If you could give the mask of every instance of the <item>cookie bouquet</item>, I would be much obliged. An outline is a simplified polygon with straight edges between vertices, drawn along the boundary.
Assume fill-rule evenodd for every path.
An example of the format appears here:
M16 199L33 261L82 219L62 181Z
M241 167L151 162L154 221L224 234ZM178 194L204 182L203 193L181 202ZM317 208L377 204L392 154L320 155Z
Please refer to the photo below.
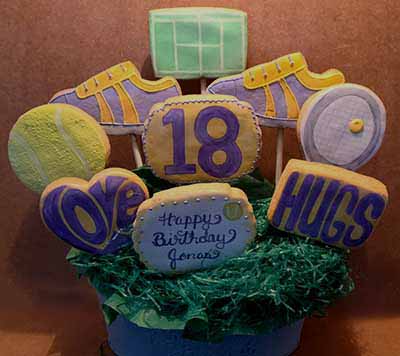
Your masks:
M154 73L160 80L145 80L132 62L124 62L94 76L76 87L56 93L47 104L34 108L21 116L11 130L8 149L10 162L15 173L26 186L40 194L40 211L43 222L53 234L72 246L67 259L96 289L108 330L110 347L118 356L183 355L238 355L281 356L290 354L298 345L304 318L323 314L334 301L349 294L354 287L348 264L349 250L365 244L387 206L388 194L385 185L376 179L354 172L376 154L382 142L386 117L384 106L376 94L360 85L346 83L342 72L333 68L323 73L312 73L302 53L295 53L246 69L247 45L247 15L241 11L218 8L177 8L154 10L149 13L150 45ZM111 150L107 135L131 135L136 168L132 170L106 166ZM277 130L276 179L274 186L263 177L257 167L262 151L262 130ZM292 159L282 168L283 131L296 128L305 160ZM178 80L199 78L201 94L182 95ZM207 86L207 78L216 79Z

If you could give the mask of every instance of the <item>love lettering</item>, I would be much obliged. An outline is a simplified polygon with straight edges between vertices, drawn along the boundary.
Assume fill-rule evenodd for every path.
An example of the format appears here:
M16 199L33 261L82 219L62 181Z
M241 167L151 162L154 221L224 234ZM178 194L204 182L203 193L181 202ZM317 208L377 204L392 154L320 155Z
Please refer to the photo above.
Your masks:
M361 186L357 186L357 180L353 180L355 175L365 178L372 179L352 172L352 179L350 184L338 179L293 171L284 180L283 184L278 189L275 198L276 204L270 208L268 215L273 226L285 231L321 240L325 243L337 245L347 248L360 246L369 238L378 220L381 216L386 206L387 198L382 190L370 191ZM377 186L375 179L375 184L370 187Z
M67 178L56 181L47 188L41 197L41 210L42 218L47 227L60 238L77 248L92 253L104 254L114 252L131 241L130 235L116 232L130 228L135 218L137 208L148 196L147 189L139 177L128 171L112 168L95 175L89 183L82 180Z

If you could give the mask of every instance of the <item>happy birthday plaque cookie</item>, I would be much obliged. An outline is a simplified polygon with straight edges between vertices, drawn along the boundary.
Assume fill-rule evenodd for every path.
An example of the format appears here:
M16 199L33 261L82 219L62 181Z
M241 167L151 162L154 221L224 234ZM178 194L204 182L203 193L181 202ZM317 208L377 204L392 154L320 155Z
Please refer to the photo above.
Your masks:
M228 181L248 173L253 170L259 155L261 144L261 132L251 106L247 102L242 102L231 96L215 95L188 95L168 99L163 103L154 106L145 124L145 131L143 137L146 160L156 175L171 182L182 183L188 183L210 181Z
M104 131L96 121L85 112L72 106L64 104L49 104L34 108L21 116L11 130L8 143L8 154L11 165L18 178L30 189L40 194L48 184L62 177L74 177L89 179L95 174L105 168L110 152L110 144Z
M144 263L148 266L165 273L180 273L214 266L231 257L240 255L254 238L256 233L256 222L252 208L244 192L225 183L201 183L174 188L157 193L139 207L134 225L133 239L135 248Z
M136 215L137 208L149 195L147 188L141 179L135 174L127 170L119 168L109 168L95 175L89 182L76 178L62 178L50 184L41 195L40 209L43 222L55 235L71 245L81 250L96 254L113 253L123 246L131 243L130 232L123 232L131 227Z
M303 105L297 125L297 132L306 160L331 164L352 170L355 170L370 160L375 154L381 145L383 140L386 123L386 113L384 105L377 95L367 88L359 85L351 84L345 84L326 89L310 97Z
M268 212L268 218L272 225L281 230L317 239L327 244L334 245L345 248L351 248L360 246L369 238L383 213L388 202L388 193L385 185L376 179L341 168L329 165L292 159L287 165L282 175L272 199Z

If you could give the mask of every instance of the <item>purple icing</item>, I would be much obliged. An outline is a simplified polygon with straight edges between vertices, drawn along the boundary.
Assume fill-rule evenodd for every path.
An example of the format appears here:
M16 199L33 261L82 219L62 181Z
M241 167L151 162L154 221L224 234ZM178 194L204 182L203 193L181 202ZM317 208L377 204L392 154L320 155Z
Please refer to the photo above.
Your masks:
M93 244L101 244L107 237L109 231L107 224L104 220L100 210L90 197L79 189L67 189L62 199L61 205L61 209L66 222L75 233L83 239ZM85 211L91 218L95 226L95 230L93 233L89 233L81 224L75 210L76 207L79 207Z
M99 204L102 208L106 216L107 220L108 226L112 226L114 211L114 203L119 189L122 184L126 181L126 177L112 176L108 176L105 180L105 190L103 190L102 184L99 180L92 186L90 187L89 192Z
M307 175L304 180L298 193L294 196L293 194L295 187L300 175L298 172L293 172L288 179L272 219L273 226L279 227L281 223L286 209L291 209L290 214L288 218L285 226L285 230L289 231L293 231L300 215L303 206L313 182L315 177L312 175Z
M95 97L96 96L91 96L84 99L81 99L76 95L75 90L71 90L71 92L66 93L59 96L51 100L50 103L63 103L75 106L83 110L89 114L93 117L98 121L100 121L100 111L99 106Z
M237 118L234 113L226 108L217 106L211 106L202 110L196 119L194 130L197 139L202 145L199 151L198 159L200 167L208 174L214 177L221 178L229 177L238 171L242 163L242 154L235 141L239 133L240 126ZM207 128L209 121L214 118L218 118L224 121L226 126L226 131L225 135L219 138L215 138L209 135ZM213 160L213 154L217 151L222 151L226 153L226 161L221 164L216 164Z
M42 211L43 218L49 229L66 242L79 249L92 253L103 254L115 252L122 247L132 243L130 236L115 232L110 230L116 217L118 229L130 228L136 214L128 214L127 210L136 207L146 199L145 193L139 185L129 181L127 177L109 176L105 180L104 189L99 181L89 188L89 193L66 186L59 187L51 191L44 200ZM76 214L76 207L83 209L91 218L95 227L95 232L89 232L85 230ZM85 241L94 245L100 245L109 237L109 243L102 249L88 245Z
M277 227L281 225L286 209L290 209L290 213L285 226L285 231L293 231L297 228L300 233L313 238L320 237L322 241L331 244L337 243L342 240L343 245L347 247L354 247L360 245L371 235L373 228L372 220L378 219L382 214L386 204L382 196L375 193L369 193L359 201L359 191L357 187L353 185L345 185L340 188L340 182L336 180L331 180L325 192L316 214L312 222L308 221L312 211L316 204L322 192L326 179L318 176L316 180L314 175L306 175L297 194L292 195L300 176L299 172L294 172L290 176L286 183L276 209L272 218L272 224ZM345 212L349 217L353 219L354 224L349 224L344 221L334 220L338 210L345 198L346 194L350 194L350 199L347 204ZM362 228L362 233L360 237L356 238L352 235L357 225ZM328 235L331 227L335 228L336 232L332 235Z
M138 113L140 122L144 122L152 106L155 104L162 102L171 97L177 96L180 94L175 86L174 86L167 89L155 92L147 92L135 86L132 81L128 79L121 82L129 95L132 99L135 105L135 107Z
M306 204L303 210L298 226L299 231L304 234L313 238L317 238L323 222L329 207L336 193L340 186L339 181L335 180L331 181L329 184L322 201L314 218L312 222L308 222L311 213L323 188L325 182L324 178L318 177L312 188Z
M340 206L346 194L351 194L351 198L346 208L346 214L351 215L358 201L359 194L358 190L355 186L351 185L346 185L341 188L332 205L330 209L327 217L323 226L321 233L321 238L324 242L333 244L338 242L342 239L344 231L346 227L346 223L339 221L333 221L338 209ZM329 231L332 225L336 230L336 232L333 236L329 235Z
M128 209L132 209L139 206L146 198L145 194L142 188L137 184L129 182L123 186L119 192L118 206L117 225L120 229L130 226L133 222L136 216L136 211L132 214L128 214Z
M240 100L245 101L251 104L254 110L257 114L261 116L265 116L266 107L267 105L266 101L266 97L264 88L259 88L250 90L244 87L243 79L241 76L234 79L219 81L215 84L211 84L207 89L209 93L214 94L218 94L231 95L236 97Z
M317 91L315 91L307 88L301 84L294 74L288 76L285 80L286 82L289 86L296 98L299 108L301 108L305 101L312 95Z
M165 165L164 170L166 175L185 174L196 174L196 165L192 164L186 164L185 145L185 132L184 109L171 109L163 118L163 125L165 126L172 123L173 139L173 165Z
M66 242L77 248L88 252L93 253L99 252L99 250L86 244L82 241L75 237L64 223L61 216L60 212L58 208L58 203L62 194L65 189L69 189L65 186L60 186L49 193L46 197L43 205L42 212L43 219L46 224L49 228L54 233L60 238Z
M343 239L343 244L347 247L353 247L361 245L371 234L373 230L373 226L371 222L367 219L366 215L370 209L369 213L371 218L375 220L379 218L382 214L385 208L385 202L383 198L379 195L375 193L369 193L361 199L355 211L353 216L354 220L358 225L362 227L363 231L362 235L357 239L353 239L352 234L354 230L354 226L350 226L347 230Z
M114 122L121 124L125 123L124 122L124 115L121 103L121 101L116 90L112 87L111 87L104 90L103 93L105 100L108 104L112 112L114 120Z
M281 118L287 118L287 106L285 96L282 88L279 82L277 82L270 84L270 86L271 94L274 100L275 107L276 117Z

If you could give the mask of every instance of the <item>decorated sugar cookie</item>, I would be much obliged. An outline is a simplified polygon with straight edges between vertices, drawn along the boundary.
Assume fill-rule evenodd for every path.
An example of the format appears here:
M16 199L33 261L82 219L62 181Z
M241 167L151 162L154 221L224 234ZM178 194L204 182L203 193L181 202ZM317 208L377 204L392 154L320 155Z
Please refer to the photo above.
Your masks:
M8 154L11 165L18 178L30 189L40 194L48 184L62 177L77 177L85 179L89 179L95 174L105 168L110 152L110 145L107 137L103 130L93 118L83 111L70 105L60 104L48 105L50 104L34 108L21 116L11 130L8 145Z
M273 197L268 212L268 218L273 226L279 229L320 240L325 243L346 248L352 248L362 245L370 237L388 202L388 193L385 185L376 179L341 168L329 165L292 159L286 166Z
M168 75L183 79L204 77L214 78L231 74L235 74L244 70L246 66L247 52L247 13L231 9L198 7L160 9L150 11L149 20L151 54L154 71L157 77Z
M253 170L259 154L261 143L261 133L250 105L229 96L203 95L190 95L172 98L159 105L154 106L145 124L144 141L144 149L147 162L158 176L172 182L183 183L203 181L213 181L230 180L241 176Z
M211 267L231 257L240 255L256 235L256 224L252 208L244 192L225 183L203 183L169 189L156 194L140 206L135 220L133 237L135 248L146 265L165 273L183 272Z
M62 178L48 185L41 196L40 207L42 219L46 226L57 236L66 242L77 248L91 253L102 254L114 252L123 246L131 243L130 233L125 230L130 228L136 216L137 207L149 196L147 188L141 179L135 174L127 170L118 168L109 168L95 175L89 182L76 178Z
M362 86L353 84L346 84L326 89L311 97L303 106L297 126L298 134L306 160L332 164L348 169L355 170L371 159L380 147L383 139L386 123L386 113L383 103L371 90Z
M138 70L132 62L128 61L112 67L94 76L75 88L64 90L55 94L49 103L64 103L76 106L90 114L101 124L108 134L117 135L136 133L141 133L143 129L143 123L149 111L153 105L166 99L181 94L181 90L178 83L174 78L170 77L163 78L157 81L151 81L143 79Z
M240 100L249 102L253 107L260 120L260 125L274 127L296 127L296 122L303 104L311 95L331 86L344 83L344 77L342 73L335 69L331 69L321 74L314 73L309 70L305 59L301 53L293 53L270 62L250 68L240 74L232 76L220 78L216 80L208 86L207 91L212 94L234 95Z

